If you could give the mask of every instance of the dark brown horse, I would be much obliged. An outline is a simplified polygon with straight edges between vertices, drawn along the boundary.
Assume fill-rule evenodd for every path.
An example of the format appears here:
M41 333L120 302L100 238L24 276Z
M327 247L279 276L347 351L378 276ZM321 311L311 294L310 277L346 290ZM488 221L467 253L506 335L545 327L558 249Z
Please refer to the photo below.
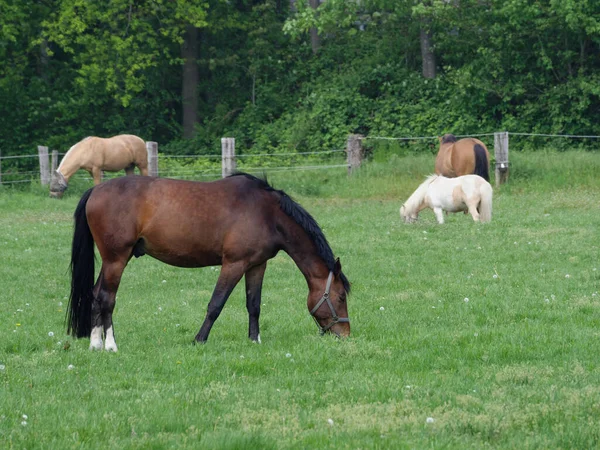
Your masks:
M440 140L440 148L435 163L435 173L449 178L472 174L478 175L489 182L489 153L484 143L478 139L472 138L465 138L458 140L453 134L446 134Z
M72 279L67 331L78 337L91 337L90 349L102 349L104 333L106 350L116 351L112 317L118 287L125 267L132 256L138 257L147 254L167 264L182 267L222 266L204 321L195 339L199 342L205 342L228 297L241 278L245 276L246 304L249 315L249 339L260 342L259 323L262 284L267 262L281 250L289 254L305 277L309 288L307 306L322 333L329 331L339 336L349 336L350 330L346 300L350 285L319 226L309 213L282 191L274 189L264 180L242 173L215 182L198 182L135 176L112 179L89 190L82 196L74 214L75 222L71 264ZM100 273L94 285L94 242L98 248L102 262Z

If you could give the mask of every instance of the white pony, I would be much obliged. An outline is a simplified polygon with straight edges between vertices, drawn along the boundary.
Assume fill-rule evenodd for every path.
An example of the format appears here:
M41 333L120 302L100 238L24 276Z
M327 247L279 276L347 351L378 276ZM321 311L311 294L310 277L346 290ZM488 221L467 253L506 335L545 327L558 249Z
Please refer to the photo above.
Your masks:
M492 201L493 191L489 182L477 175L466 175L454 178L448 178L438 175L430 175L426 179L400 208L400 216L407 223L415 222L420 211L425 208L432 208L439 224L444 224L443 211L451 212L468 211L472 216L474 221L490 222L492 214Z

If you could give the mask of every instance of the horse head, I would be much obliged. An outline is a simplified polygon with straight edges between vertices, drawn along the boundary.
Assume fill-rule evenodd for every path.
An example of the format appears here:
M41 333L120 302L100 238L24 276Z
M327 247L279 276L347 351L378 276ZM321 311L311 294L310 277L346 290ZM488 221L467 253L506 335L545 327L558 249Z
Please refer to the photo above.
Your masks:
M438 140L440 140L440 144L454 143L457 142L457 139L455 135L451 134L445 134Z
M405 223L413 223L417 221L418 217L418 212L414 212L410 213L407 210L406 206L403 204L400 209L400 215L402 219Z
M349 292L349 283L341 270L341 264L338 257L335 262L334 269L329 273L325 287L323 291L311 290L308 297L307 304L309 310L322 334L329 332L334 334L339 337L346 337L350 335L350 324L349 320L346 300Z
M50 197L55 198L61 198L68 186L67 180L65 178L59 170L55 170L52 175L50 185Z

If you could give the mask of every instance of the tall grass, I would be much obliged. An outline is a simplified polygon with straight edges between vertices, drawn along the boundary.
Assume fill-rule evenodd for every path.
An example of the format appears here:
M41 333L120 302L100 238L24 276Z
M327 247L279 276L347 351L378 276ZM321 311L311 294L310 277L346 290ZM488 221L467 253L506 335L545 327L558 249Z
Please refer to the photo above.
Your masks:
M398 208L432 169L432 156L405 156L370 162L349 179L343 170L271 175L270 182L294 196L320 223L354 288L349 301L352 335L347 341L319 336L306 308L306 283L290 258L281 253L269 263L264 283L260 346L249 342L243 288L236 288L205 345L192 346L218 275L218 268L178 269L145 257L132 260L124 274L114 317L119 354L89 352L89 340L75 340L65 335L64 320L69 285L68 270L73 210L85 186L74 187L62 201L51 200L40 187L27 192L5 189L0 194L0 446L6 448L479 448L592 448L600 445L600 339L599 180L600 154L568 152L540 154L513 154L509 183L495 190L492 224L478 225L462 214L448 216L445 226L437 225L432 212L424 211L415 225L400 223Z

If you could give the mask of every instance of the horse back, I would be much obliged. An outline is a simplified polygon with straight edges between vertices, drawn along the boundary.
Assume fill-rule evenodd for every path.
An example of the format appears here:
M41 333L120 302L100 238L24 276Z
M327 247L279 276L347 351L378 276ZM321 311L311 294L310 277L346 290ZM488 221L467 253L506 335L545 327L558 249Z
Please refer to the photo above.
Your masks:
M90 142L91 152L99 156L102 161L101 166L103 170L114 171L120 170L132 164L142 169L147 167L147 153L145 141L134 135L119 135L109 138L95 138Z
M197 182L150 177L131 176L113 179L97 186L88 201L87 212L91 230L101 254L131 254L134 250L139 254L148 254L168 264L184 267L197 267L222 264L223 258L236 259L242 254L255 252L257 248L273 252L274 246L257 245L267 240L274 229L273 221L278 205L273 193L255 187L242 177L229 178L213 182ZM100 248L107 243L107 248Z

